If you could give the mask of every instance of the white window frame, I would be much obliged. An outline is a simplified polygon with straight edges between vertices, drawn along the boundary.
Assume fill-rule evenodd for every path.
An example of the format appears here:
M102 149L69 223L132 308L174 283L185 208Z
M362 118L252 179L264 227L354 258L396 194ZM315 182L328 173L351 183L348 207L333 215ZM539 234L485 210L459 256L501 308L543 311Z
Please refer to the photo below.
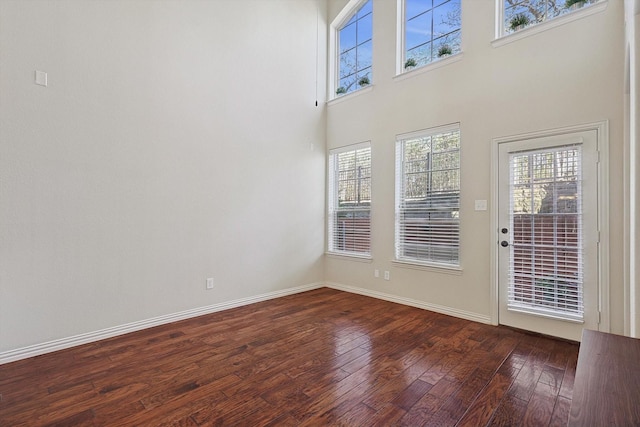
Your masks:
M372 194L370 194L369 207L359 206L353 209L347 208L340 208L338 205L338 184L339 184L337 156L344 153L355 152L368 149L371 158L371 141L367 141L330 150L329 149L328 171L328 191L327 240L327 254L354 257L358 258L371 259L371 204ZM336 249L334 245L336 241L335 230L335 223L336 215L341 212L348 212L351 211L357 211L359 212L368 211L369 215L369 224L368 235L366 236L369 249L368 251L353 251ZM372 167L371 160L368 168Z
M558 27L594 14L599 13L605 10L609 0L598 0L594 3L588 4L580 8L562 15L546 20L540 23L533 24L521 30L510 33L505 33L504 18L504 0L495 0L495 21L495 38L492 42L492 47L497 47Z
M456 271L461 271L460 231L461 179L461 135L459 122L452 124L399 135L396 136L396 174L395 183L396 187L395 194L395 212L394 229L395 255L394 262L400 265L416 266L430 269L434 269ZM458 191L458 216L457 221L458 225L457 236L458 241L457 250L457 262L447 262L429 259L414 257L403 256L405 242L401 240L402 234L402 225L400 219L404 210L404 186L405 178L404 157L405 141L434 136L451 132L458 132L458 172L459 176Z
M329 91L327 99L332 100L336 100L369 90L373 85L373 80L372 78L370 84L347 94L341 96L336 94L340 82L339 75L339 33L342 26L348 22L352 17L368 0L350 0L332 22L329 29L329 69L328 89ZM373 75L373 62L372 60L372 77Z
M397 18L396 51L397 55L396 72L396 76L401 76L404 74L412 72L429 70L443 66L452 62L456 62L462 57L463 51L462 28L462 23L461 21L460 34L460 51L453 54L447 57L437 59L427 64L410 69L406 69L404 65L406 61L405 18L405 0L397 0ZM464 0L460 0L461 4L461 8Z

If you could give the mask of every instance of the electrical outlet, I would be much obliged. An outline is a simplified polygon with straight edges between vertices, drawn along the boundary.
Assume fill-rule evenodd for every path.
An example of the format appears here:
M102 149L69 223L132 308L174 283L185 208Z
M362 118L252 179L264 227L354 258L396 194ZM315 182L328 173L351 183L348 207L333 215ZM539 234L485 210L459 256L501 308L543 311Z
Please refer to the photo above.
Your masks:
M214 278L207 278L206 281L206 289L209 290L213 289L214 285Z
M384 271L384 279L388 281L389 279L390 281L390 272L388 271Z
M376 269L374 271L374 276L375 278L379 278L379 271L380 270Z

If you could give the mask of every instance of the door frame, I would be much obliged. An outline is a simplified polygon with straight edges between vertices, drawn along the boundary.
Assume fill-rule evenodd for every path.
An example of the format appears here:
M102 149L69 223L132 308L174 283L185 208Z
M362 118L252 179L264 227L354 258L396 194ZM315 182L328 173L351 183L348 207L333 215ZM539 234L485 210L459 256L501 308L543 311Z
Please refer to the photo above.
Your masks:
M491 310L490 315L492 325L499 325L499 308L498 255L499 251L498 208L499 182L498 176L499 158L499 148L501 144L532 139L557 136L586 131L597 131L597 147L599 154L599 160L597 166L597 221L599 233L599 241L597 250L598 264L598 308L600 317L598 327L599 331L610 332L609 246L609 123L607 119L605 121L590 123L497 138L492 139L491 152L491 233L490 242L491 246L490 291Z

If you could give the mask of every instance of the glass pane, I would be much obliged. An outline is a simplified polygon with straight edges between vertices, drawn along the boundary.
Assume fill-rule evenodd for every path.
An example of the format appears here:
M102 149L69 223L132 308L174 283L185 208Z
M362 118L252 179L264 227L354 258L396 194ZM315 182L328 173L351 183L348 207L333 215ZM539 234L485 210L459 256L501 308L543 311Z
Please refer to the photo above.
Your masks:
M356 49L352 49L346 52L345 52L340 55L340 68L339 72L340 78L347 77L345 76L353 75L356 71Z
M345 26L349 25L355 22L356 20L356 15L353 15L349 21L345 24Z
M432 0L405 0L405 19L410 19L432 8Z
M372 39L372 16L371 14L361 19L357 23L357 43L360 44L367 41Z
M433 11L433 34L434 38L447 34L460 28L461 23L460 19L461 17L460 0L451 0L437 7Z
M340 54L347 50L356 46L356 24L352 23L341 30L339 34L340 44Z
M357 75L353 74L351 75L340 79L339 88L337 89L341 89L345 92L342 93L348 93L355 90L356 88L356 76Z
M514 214L530 214L532 211L531 188L527 185L522 185L520 186L513 186L512 191L512 210Z
M511 7L505 8L505 20L504 25L506 31L513 31L514 29L511 23L512 19L517 15L524 15L531 23L535 21L535 17L530 11L527 7L520 4L518 4Z
M358 71L357 76L357 80L358 87L364 87L370 84L371 82L371 67Z
M407 59L411 58L416 60L417 66L425 65L431 61L431 43L427 43L417 47L407 52Z
M432 151L435 152L448 151L459 148L459 132L452 132L448 133L436 135L432 137L433 144Z
M529 11L533 16L532 22L542 22L546 19L549 2L546 0L529 0L524 3Z
M428 154L430 147L430 139L426 139L411 140L407 140L405 144L405 161L409 162L416 160L424 160Z
M434 153L432 156L432 170L457 169L459 166L459 151L453 151L455 152L439 153Z
M459 170L450 170L448 171L433 171L431 175L432 175L432 191L448 191L457 190L459 187Z
M411 174L407 174L406 178L405 187L405 199L413 199L425 197L427 193L428 181L428 175L425 173L413 173Z
M368 14L371 14L373 9L372 4L372 0L368 0L362 7L358 12L356 16L359 19L363 17Z
M405 41L407 49L409 50L432 40L432 12L430 11L414 18L408 21L406 25Z
M371 67L372 61L372 40L357 47L357 69L361 70L365 68Z

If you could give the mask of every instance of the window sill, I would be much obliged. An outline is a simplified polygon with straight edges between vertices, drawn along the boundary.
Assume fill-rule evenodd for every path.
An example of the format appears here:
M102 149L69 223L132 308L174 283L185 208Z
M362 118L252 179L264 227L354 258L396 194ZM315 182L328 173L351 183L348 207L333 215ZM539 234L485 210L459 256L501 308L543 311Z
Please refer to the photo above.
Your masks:
M584 324L584 321L581 315L571 315L553 312L553 310L537 310L534 308L523 307L513 306L507 306L508 311L524 314L540 317L561 321L563 321L580 324Z
M338 104L344 101L372 91L373 89L373 84L371 84L366 87L338 97L336 97L328 101L328 105L330 106L336 104Z
M422 263L415 261L406 261L394 259L390 261L396 266L402 268L407 268L448 274L455 275L462 275L463 270L460 266L456 266L444 264L432 263Z
M440 59L429 64L409 70L406 70L399 74L394 77L394 80L402 80L426 73L438 68L457 62L461 60L463 56L463 52L460 52L443 59Z
M601 0L596 3L585 6L580 9L538 24L533 25L515 32L503 35L497 38L491 42L492 46L495 48L535 35L568 23L603 11L606 9L608 0Z
M325 256L331 258L343 260L348 261L354 261L359 262L370 263L374 260L370 255L362 255L346 253L330 252L325 252Z

